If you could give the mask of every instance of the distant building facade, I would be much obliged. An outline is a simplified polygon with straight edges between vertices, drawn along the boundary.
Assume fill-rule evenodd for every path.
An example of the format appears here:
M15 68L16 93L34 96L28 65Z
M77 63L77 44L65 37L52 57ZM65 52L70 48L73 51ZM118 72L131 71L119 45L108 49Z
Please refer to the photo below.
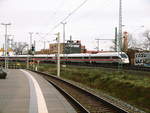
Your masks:
M78 41L70 40L69 40L65 43L60 43L60 52L61 54L65 54L80 53L84 53L86 49L85 50L85 46L82 46L80 41L76 40ZM49 44L49 48L50 54L56 54L58 49L58 44L56 43L52 44Z
M85 46L82 46L80 41L79 40L75 41L73 40L69 40L65 43L60 43L60 54L66 54L81 53L86 53L86 51ZM58 44L56 43L51 43L53 44L49 44L49 48L47 49L43 49L39 51L36 51L36 54L57 54L58 48Z
M64 54L68 54L77 53L81 53L81 42L79 41L68 40L67 43L64 44Z
M49 53L52 54L57 54L58 48L58 44L56 43L52 43L54 44L49 44ZM64 47L64 43L60 43L60 54L63 54L64 49L63 51Z

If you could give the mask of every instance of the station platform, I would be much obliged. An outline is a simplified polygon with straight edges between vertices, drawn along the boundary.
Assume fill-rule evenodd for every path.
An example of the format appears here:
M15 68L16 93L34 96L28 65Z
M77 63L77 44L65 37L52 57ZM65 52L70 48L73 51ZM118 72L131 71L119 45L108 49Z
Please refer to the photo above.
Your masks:
M75 109L71 106L69 102L58 92L55 88L39 75L33 72L32 72L25 70L13 69L9 69L7 74L7 78L5 79L0 79L0 113L76 113Z

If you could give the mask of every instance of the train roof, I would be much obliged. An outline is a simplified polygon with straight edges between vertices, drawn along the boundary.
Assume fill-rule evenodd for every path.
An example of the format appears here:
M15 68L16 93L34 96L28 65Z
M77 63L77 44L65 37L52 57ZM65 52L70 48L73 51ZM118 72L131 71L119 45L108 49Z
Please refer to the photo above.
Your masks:
M66 57L64 56L69 57L81 57L81 56L85 57L88 56L86 57L91 56L120 56L120 54L125 54L126 56L126 53L122 52L108 52L104 53L98 53L94 54L86 53L72 54L60 54L60 57ZM56 54L38 54L34 55L14 55L9 57L29 57L27 56L31 57L33 56L34 57L54 57L58 55ZM2 56L0 57L4 57L6 56Z
M126 54L123 52L111 52L107 53L103 53L91 54L87 53L75 54L66 54L66 56L73 57L79 57L84 56L82 57L91 56L120 56L120 54Z
M98 53L90 56L119 56L121 54L127 54L123 52L110 52L108 53Z

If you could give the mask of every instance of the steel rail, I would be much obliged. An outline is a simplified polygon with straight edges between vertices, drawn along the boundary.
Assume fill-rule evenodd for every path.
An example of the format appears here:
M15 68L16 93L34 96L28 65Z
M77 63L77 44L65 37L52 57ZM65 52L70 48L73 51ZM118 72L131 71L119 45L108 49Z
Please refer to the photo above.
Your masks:
M51 77L51 78L56 80L59 81L60 81L72 87L73 88L78 90L83 93L87 95L94 100L101 103L109 108L113 109L115 112L120 113L130 113L128 111L124 110L125 109L118 107L120 106L114 105L114 104L107 101L103 99L96 95L95 95L88 91L82 88L78 87L74 85L69 82L55 76L47 74L47 73L40 72L34 71L35 72L41 74L45 76Z
M73 106L74 107L75 105L75 109L76 109L78 113L91 113L83 106L74 98L64 90L53 82L49 80L48 79L49 83L51 83L61 94L65 97L66 97Z
M81 64L75 63L71 63L73 64L67 64L69 65L82 66L93 67L97 67L110 68L116 69L119 67L117 65L109 64L110 65L106 64L83 64L79 63ZM122 69L126 70L130 70L141 71L148 71L146 72L150 71L150 67L139 66L129 65L124 65L123 64Z

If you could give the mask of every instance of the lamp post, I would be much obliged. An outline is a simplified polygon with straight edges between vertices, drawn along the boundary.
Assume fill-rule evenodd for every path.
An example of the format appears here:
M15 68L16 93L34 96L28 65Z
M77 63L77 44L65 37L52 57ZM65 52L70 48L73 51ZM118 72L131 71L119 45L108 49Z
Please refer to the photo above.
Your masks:
M7 48L8 50L7 37L7 28L10 24L11 26L11 23L2 23L0 24L5 26L5 69L8 69L8 59L7 58L8 54L6 53L8 53Z

